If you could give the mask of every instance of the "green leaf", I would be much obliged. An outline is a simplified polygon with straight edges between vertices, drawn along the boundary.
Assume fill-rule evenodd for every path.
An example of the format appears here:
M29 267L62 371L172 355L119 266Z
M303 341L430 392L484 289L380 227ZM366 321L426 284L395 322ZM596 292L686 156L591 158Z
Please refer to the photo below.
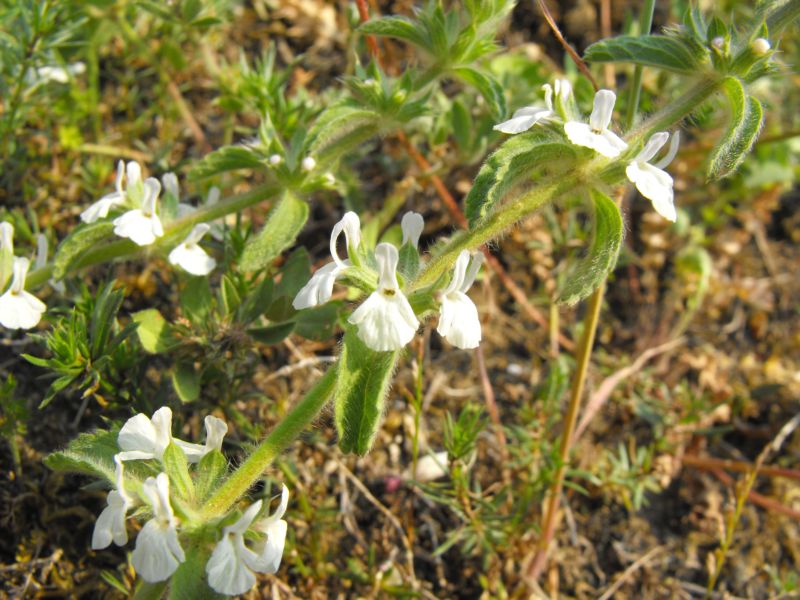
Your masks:
M230 274L224 274L221 280L219 291L224 314L226 316L231 315L238 309L241 304L241 296L237 288L236 284L233 280Z
M594 239L586 257L566 276L566 283L560 291L559 303L573 304L588 296L600 286L615 266L624 236L624 225L619 209L611 198L596 190L591 190L590 194L594 207Z
M171 333L171 326L164 318L157 309L147 309L133 314L132 319L137 325L136 332L141 343L146 352L153 354L163 353L169 350L177 344Z
M296 321L295 332L299 335L307 339L322 341L330 339L333 334L338 317L338 311L341 306L341 302L329 302L320 306L300 311L295 316Z
M269 277L265 277L247 297L244 302L240 311L240 321L244 323L249 323L253 321L263 314L272 303L274 296L275 287L273 279Z
M416 22L408 18L400 16L390 16L372 20L363 24L359 27L359 31L366 35L376 35L395 38L404 40L416 45L423 49L430 51L430 42L427 37L425 29Z
M460 67L452 70L453 75L470 85L476 88L486 101L494 119L499 120L503 119L507 112L506 102L502 87L493 77L471 67Z
M311 268L309 255L305 248L301 247L292 252L292 253L281 268L280 275L280 280L276 286L274 296L277 297L286 296L293 299L302 287L309 281Z
M255 327L247 330L249 335L258 342L269 345L273 345L282 341L291 334L295 327L295 321L289 321L284 323L271 324L264 327Z
M261 157L251 149L243 146L225 146L208 154L193 166L189 173L189 179L204 179L225 172L243 169L258 169L263 168L264 164Z
M187 282L180 294L180 300L182 309L185 315L194 323L201 323L205 321L213 306L213 298L208 279L204 277L192 277L187 279Z
M751 96L747 95L740 81L732 77L727 77L723 83L723 88L729 102L731 111L731 118L727 131L716 148L712 152L707 173L710 179L718 179L731 174L742 162L754 144L760 132L763 122L763 110L759 101Z
M116 317L124 299L123 290L114 290L114 282L110 282L103 288L96 301L91 317L89 331L89 337L91 341L91 356L96 359L100 358L105 352L107 345L116 326Z
M188 461L184 452L179 446L171 442L165 450L162 459L164 470L169 477L171 489L181 498L188 502L192 502L194 498L194 486L189 473Z
M173 386L181 401L185 403L193 402L199 398L201 390L201 373L195 370L193 364L183 363L178 363L175 366L171 376Z
M649 35L647 36L622 36L603 40L591 45L585 50L584 57L588 62L621 62L656 67L680 73L696 73L704 59L705 55L683 40L676 37Z
M76 438L71 441L65 450L54 452L44 459L45 465L54 471L83 473L104 479L113 484L115 480L115 468L114 457L120 450L117 440L117 432L100 430L92 433L82 433Z
M198 502L203 502L210 496L223 481L223 478L227 472L228 468L228 462L224 455L218 450L213 449L206 453L197 465L197 475L194 482L196 498Z
M57 280L62 279L79 261L82 256L86 251L95 247L101 242L112 236L114 227L113 223L105 221L85 225L77 228L64 239L56 251L53 264L53 277Z
M252 271L261 269L266 267L287 248L295 242L297 236L304 226L308 218L309 210L308 204L287 191L272 211L266 224L259 234L249 241L243 252L240 267L244 271Z
M340 449L344 452L353 452L362 456L368 453L377 434L383 413L385 401L391 382L393 372L400 352L377 352L370 349L358 338L356 329L352 328L345 333L342 353L338 363L337 378L334 392L335 404L335 419L339 440Z
M322 165L335 161L338 157L359 145L380 132L382 116L375 111L347 104L341 104L330 107L322 114L314 125L309 134L310 141L308 152L315 157L318 163Z
M530 182L534 174L540 170L554 167L560 171L570 168L577 156L574 146L552 136L546 132L533 131L512 137L488 158L480 170L465 200L466 215L471 226L491 211L494 206L501 203L509 192L521 183Z
M162 600L168 581L166 581L155 583L149 583L139 579L136 589L134 593L133 600Z

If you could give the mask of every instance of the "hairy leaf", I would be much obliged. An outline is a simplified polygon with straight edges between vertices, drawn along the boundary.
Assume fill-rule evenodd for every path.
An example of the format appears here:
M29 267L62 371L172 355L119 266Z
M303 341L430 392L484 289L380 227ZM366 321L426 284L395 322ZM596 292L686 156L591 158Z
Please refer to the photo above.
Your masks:
M422 27L416 22L406 17L398 16L389 16L371 20L363 24L359 28L360 32L367 35L376 35L395 38L404 40L430 51L430 42L427 37L424 27Z
M732 173L744 159L757 139L763 122L763 110L759 101L746 93L740 81L732 77L727 77L722 85L730 105L731 118L727 131L717 146L712 152L707 173L709 179L719 179Z
M622 217L618 208L612 199L597 190L591 190L590 195L594 208L594 238L587 254L566 278L566 282L560 292L559 303L573 304L588 296L601 285L616 264L624 235L624 229Z
M310 139L309 152L321 164L334 161L340 156L377 134L380 130L381 115L374 111L346 104L330 107L320 117L309 134Z
M460 67L452 70L453 75L470 85L476 88L481 95L487 102L494 119L499 120L505 117L507 111L506 102L502 87L492 76L483 73L471 67Z
M189 179L201 179L209 177L225 172L243 169L258 169L263 167L262 157L249 148L242 146L225 146L208 154L193 166L189 174Z
M339 440L340 449L345 453L353 452L362 456L368 453L377 434L383 413L385 401L399 352L377 352L370 349L358 338L356 330L352 327L344 334L343 349L338 365L336 386L334 391L335 405L335 419Z
M80 433L77 438L73 439L65 450L54 452L44 459L45 465L55 471L83 473L99 477L113 483L115 479L115 465L113 457L120 451L117 441L117 432L107 431L99 431L92 433Z
M584 53L584 58L590 62L623 62L656 67L680 73L694 73L700 67L705 55L688 43L676 37L649 35L647 36L622 36L603 40L589 46Z
M291 193L286 192L272 211L268 220L262 231L249 241L243 252L240 267L244 271L252 271L261 269L267 266L286 249L292 245L308 219L309 211L308 204Z
M576 157L575 147L543 132L535 131L512 137L488 158L480 170L465 200L466 215L471 225L490 212L494 206L502 202L507 193L516 185L530 179L534 170L549 167L555 167L560 170L568 167Z
M188 502L192 501L194 497L194 487L189 472L188 462L184 451L172 441L163 452L162 463L165 471L169 478L171 490L184 500Z
M114 224L110 222L104 221L85 225L76 229L65 238L56 251L53 264L53 276L56 280L61 279L76 265L85 252L113 235Z

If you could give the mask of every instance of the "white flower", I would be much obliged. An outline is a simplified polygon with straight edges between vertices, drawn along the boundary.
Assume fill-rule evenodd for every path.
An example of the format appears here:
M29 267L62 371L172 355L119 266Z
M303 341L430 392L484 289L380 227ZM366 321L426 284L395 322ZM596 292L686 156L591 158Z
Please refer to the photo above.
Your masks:
M611 90L600 90L595 94L593 110L588 124L569 120L564 126L565 132L573 144L590 148L609 158L617 157L621 152L627 148L627 144L608 129L611 120L616 97Z
M185 452L188 461L192 463L197 462L208 452L213 449L220 450L223 437L227 431L227 425L222 420L210 415L205 418L206 438L205 445L196 444L173 438L171 431L172 425L172 413L170 407L162 407L155 412L151 419L141 412L128 420L118 434L118 444L123 451L118 454L120 460L139 460L156 459L161 460L168 445L173 442Z
M545 103L546 107L532 106L523 107L514 112L511 119L495 125L492 129L509 134L515 134L520 133L529 129L541 121L549 119L554 115L552 101L553 90L549 84L545 84L543 88L545 92Z
M349 317L348 322L358 326L358 337L371 349L377 351L391 351L400 349L414 337L419 323L408 301L399 288L396 276L396 270L399 259L398 251L392 244L382 243L375 248L375 256L379 269L378 288Z
M123 186L123 178L127 175L127 182L128 189L135 186L141 181L141 166L135 161L128 162L126 167L124 161L120 160L118 164L115 187L115 191L102 197L81 213L81 220L87 223L92 223L101 218L105 218L112 207L118 206L124 203L126 199L126 192Z
M177 529L178 522L174 515L169 499L169 479L165 473L161 473L155 478L149 477L143 484L143 490L153 511L153 518L146 523L138 535L135 548L131 557L132 565L141 577L150 584L168 579L185 559L184 552L178 540Z
M442 295L439 322L437 331L452 344L461 349L477 348L481 339L481 326L476 306L465 293L473 283L483 260L483 254L476 254L470 263L470 253L465 249L460 254L456 262L452 279Z
M282 162L282 158L280 155L276 154L272 154L269 158L269 164L273 166L277 166L278 165Z
M401 219L402 241L402 245L409 243L416 249L418 246L419 240L424 228L424 220L421 214L409 210Z
M222 420L209 414L204 420L206 435L206 440L204 445L194 444L177 439L173 439L174 443L184 451L188 462L193 463L199 462L207 453L213 450L221 451L223 439L228 429L227 424Z
M266 538L260 541L254 546L266 568L265 573L273 573L278 570L284 549L288 524L282 518L288 506L289 492L288 488L283 484L280 503L275 512L270 516L255 523L254 529L266 535Z
M348 256L351 249L355 251L361 243L360 221L357 214L353 212L347 212L340 221L335 224L331 234L329 246L333 262L328 263L315 272L308 283L300 290L294 299L292 305L297 310L314 307L328 301L332 295L335 279L351 264L349 260L341 260L336 249L338 237L344 232Z
M121 429L118 435L118 445L124 451L118 454L120 460L132 460L161 459L167 447L173 439L171 431L172 417L171 409L167 407L162 407L153 414L152 418L148 418L145 414L140 413L129 419Z
M169 262L174 265L178 265L191 274L199 276L204 276L211 272L216 266L216 260L208 255L198 244L200 240L210 229L210 225L202 223L195 226L183 242L171 251L169 255Z
M10 329L30 329L37 325L46 309L46 305L33 295L25 290L25 282L30 263L29 259L22 257L13 257L11 284L9 288L0 298L0 325Z
M313 170L316 166L316 161L313 157L309 156L302 159L301 166L304 171L309 172Z
M674 137L667 156L653 166L649 162L668 140L669 134L665 132L660 132L653 135L639 154L626 166L626 174L628 178L642 195L651 201L655 210L667 220L674 222L677 217L677 213L674 205L673 178L661 168L667 165L672 159L677 151L678 139L678 133Z
M288 504L288 489L284 484L282 492L281 504L273 515L257 523L254 528L266 533L266 540L257 542L253 549L247 547L244 536L263 506L261 500L252 504L235 523L223 529L222 537L215 547L206 565L206 571L209 585L218 593L234 596L243 594L253 587L256 582L255 573L274 573L278 569L283 551L287 526L286 522L281 519Z
M123 463L119 457L115 455L116 471L115 469L116 489L110 491L107 497L107 506L101 513L96 522L93 533L91 547L95 550L103 549L109 546L112 541L119 546L126 545L128 538L125 523L128 511L134 504L134 499L127 494L124 488L123 469Z
M144 193L140 209L135 209L127 212L114 220L114 233L121 237L130 239L139 246L144 246L154 243L157 238L163 236L164 232L161 222L156 213L156 203L162 186L156 178L149 178L144 181Z

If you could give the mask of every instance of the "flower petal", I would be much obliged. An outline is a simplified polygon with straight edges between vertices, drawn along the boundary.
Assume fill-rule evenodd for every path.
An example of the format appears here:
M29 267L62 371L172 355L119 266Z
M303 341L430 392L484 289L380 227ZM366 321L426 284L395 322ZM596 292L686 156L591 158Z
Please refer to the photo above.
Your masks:
M629 180L634 183L638 191L652 202L654 209L667 220L674 222L677 217L674 201L673 180L669 174L647 163L633 161L626 167L626 174Z
M307 308L311 308L326 302L331 298L335 281L339 273L344 270L343 267L334 262L329 262L314 273L308 283L298 292L293 301L292 306L297 310L301 310ZM349 265L349 261L343 261L342 264L345 268Z
M546 108L532 106L522 108L516 111L510 119L494 126L493 129L508 134L515 134L520 133L529 129L539 122L553 115L552 111Z
M424 228L424 220L421 214L411 211L405 213L401 220L402 240L402 246L409 242L414 248L418 247L419 240Z
M419 324L405 296L398 289L393 295L388 296L378 291L374 292L353 312L348 321L358 326L358 336L368 347L376 351L391 351L400 349L413 339Z
M171 264L179 266L190 274L198 276L204 276L209 274L216 266L216 260L210 256L199 246L195 244L188 245L184 242L173 249L170 253L168 259Z
M482 337L479 317L476 306L468 296L462 292L456 291L443 296L440 314L440 322L436 330L452 344L461 349L477 348Z
M120 453L120 460L134 460L140 458L155 458L157 453L157 435L156 430L151 421L146 415L139 413L127 421L118 434L118 443L120 447L124 452Z
M616 99L614 92L604 89L600 89L595 95L593 103L593 110L590 116L589 123L590 127L596 131L603 131L607 129L610 124Z
M233 596L243 594L252 588L256 581L255 575L239 557L234 544L235 534L224 534L222 538L216 545L205 567L209 585L218 593Z
M155 518L146 523L137 536L136 545L131 557L132 565L140 576L149 583L164 581L172 575L184 559L183 552L178 543L177 548L180 552L176 554L177 533L174 527L162 527Z

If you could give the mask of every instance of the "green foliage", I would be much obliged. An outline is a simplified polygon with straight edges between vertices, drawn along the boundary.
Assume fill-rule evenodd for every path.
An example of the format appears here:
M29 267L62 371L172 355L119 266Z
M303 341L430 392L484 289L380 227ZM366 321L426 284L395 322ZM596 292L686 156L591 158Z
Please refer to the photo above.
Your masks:
M242 255L240 268L245 271L253 271L265 268L286 249L292 245L308 219L309 211L308 203L302 200L290 192L286 192L281 198L271 212L267 222L259 234L249 240Z
M591 190L590 195L594 209L594 234L592 243L588 250L588 254L580 262L567 276L559 294L559 302L573 304L588 296L603 283L615 266L624 236L624 226L621 213L612 199L597 190Z
M475 450L478 437L486 425L482 408L475 404L466 404L455 421L448 412L445 420L443 433L444 437L444 446L452 460L467 460Z
M607 456L608 462L600 478L604 485L613 492L619 494L623 503L628 511L637 511L647 503L646 492L657 492L661 489L657 482L657 476L653 471L652 461L654 453L652 448L646 447L636 448L634 444L629 448L620 442L616 456L610 451Z
M117 441L117 431L98 431L93 433L83 433L70 442L69 446L64 450L52 453L44 459L44 464L54 471L82 473L98 477L112 484L115 480L115 468L114 457L120 450Z
M247 146L225 146L212 152L193 165L189 176L193 179L201 179L215 176L225 172L243 169L258 169L265 168L266 157L257 150Z
M369 452L376 436L383 414L385 399L391 384L391 379L400 352L376 352L366 347L358 337L355 329L348 329L345 333L342 352L339 360L334 394L335 408L335 417L340 449L347 453L352 452L362 456Z
M740 81L732 77L727 77L723 84L723 89L728 100L730 109L730 120L727 131L713 151L710 158L707 174L710 179L715 179L724 177L735 171L750 151L760 132L763 122L763 110L759 101L746 93Z
M170 490L185 502L192 503L194 499L194 486L189 473L189 465L184 451L173 442L169 444L165 450L161 461L164 469L170 480Z
M498 48L494 41L497 23L510 12L515 3L507 0L493 0L489 2L466 2L465 11L456 6L446 12L440 1L431 0L412 18L392 16L375 19L361 25L360 30L363 34L394 37L413 44L425 53L429 64L426 72L420 75L416 84L420 89L436 77L452 77L465 82L476 89L483 96L495 118L501 118L506 114L505 100L501 87L491 74L477 68L475 63Z
M6 379L0 382L0 434L7 442L11 450L14 469L19 476L22 468L18 437L24 435L27 429L26 424L29 415L25 400L16 394L17 382L13 375L9 374Z
M85 252L95 247L100 243L109 239L113 234L114 224L107 221L100 221L78 227L63 240L56 251L53 263L53 275L56 280L62 279L79 264Z
M107 284L94 299L84 289L84 298L73 310L56 318L49 333L32 336L44 344L51 355L48 359L24 355L29 362L49 370L56 378L49 388L40 406L42 408L51 402L57 394L73 384L83 391L83 398L93 395L102 403L106 401L117 403L129 395L123 382L128 381L135 385L136 380L132 371L140 361L136 350L129 342L129 338L136 328L134 322L122 327L117 323L117 315L124 299L123 290L114 289L114 282Z
M564 141L562 137L542 128L511 137L487 159L475 179L474 183L465 200L465 212L471 227L502 203L513 202L511 196L514 190L523 184L530 183L536 175L540 177L549 171L553 173L561 173L571 169L578 155L574 146Z
M584 53L584 58L590 62L623 62L660 68L679 73L694 74L701 68L706 58L706 50L697 44L684 37L647 35L648 36L622 36L603 40L589 46Z

